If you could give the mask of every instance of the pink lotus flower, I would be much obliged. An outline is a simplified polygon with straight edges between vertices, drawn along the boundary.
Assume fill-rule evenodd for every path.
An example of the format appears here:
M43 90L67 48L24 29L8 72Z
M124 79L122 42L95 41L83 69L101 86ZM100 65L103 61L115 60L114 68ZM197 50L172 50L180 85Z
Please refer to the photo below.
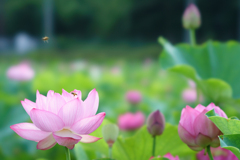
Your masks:
M81 91L75 90L71 93L69 93L63 90L61 95L50 90L46 97L42 95L37 91L36 103L33 102L27 99L21 102L24 108L29 115L33 123L21 123L10 126L10 128L16 132L20 136L26 139L38 142L37 149L46 150L51 148L57 143L60 145L68 147L69 149L73 149L75 144L79 142L88 143L96 142L99 138L88 135L98 128L101 124L105 116L105 113L100 113L95 115L98 109L99 99L97 91L94 88L89 94L85 101L81 101Z
M211 152L213 156L214 160L238 160L238 158L229 150L219 147L217 148L211 148ZM206 150L203 150L197 154L197 159L200 160L210 160L207 154L204 155L205 151Z
M197 99L197 92L195 88L187 88L189 89L185 89L182 93L182 97L184 101L188 103L192 103L196 101ZM202 94L200 94L199 99L200 102L203 102L203 98Z
M177 156L175 157L169 153L168 153L162 157L167 158L170 160L179 160L179 157ZM155 157L152 157L148 160L151 160ZM161 158L161 156L158 156L158 158Z
M191 4L185 9L182 20L183 22L183 27L187 29L196 29L200 27L201 23L201 16L199 11L197 7L195 6L197 5Z
M142 96L140 92L138 91L131 90L133 91L128 91L126 95L126 98L128 102L132 104L136 104L140 102L142 100Z
M215 125L215 124L208 119L205 114L209 111L213 109L215 110L215 111L219 116L227 118L226 114L217 106L214 105L214 103L212 103L205 107L200 104L195 108L194 109L188 106L182 110L181 117L178 128L178 132L180 137L182 141L188 145L192 150L199 151L203 150L205 147L209 145L213 147L218 147L220 144L218 137L221 133L221 132Z
M13 66L11 66L7 71L7 77L10 79L18 81L26 81L31 80L34 76L34 70L33 70L28 62L23 62L17 65Z
M144 124L145 118L144 114L141 112L131 113L129 112L125 114L119 116L118 121L119 128L122 130L134 130L139 128Z

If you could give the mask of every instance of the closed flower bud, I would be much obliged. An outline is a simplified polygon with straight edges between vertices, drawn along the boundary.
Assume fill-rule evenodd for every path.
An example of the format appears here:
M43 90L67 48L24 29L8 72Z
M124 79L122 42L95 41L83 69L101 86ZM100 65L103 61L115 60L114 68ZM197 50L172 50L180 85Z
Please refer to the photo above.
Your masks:
M142 96L140 92L139 91L131 90L133 91L128 91L126 94L126 98L129 103L133 104L137 104L142 100Z
M149 133L153 136L161 135L163 133L165 126L165 119L163 114L158 110L153 112L149 115L149 116L147 120L147 128Z
M183 22L183 27L186 29L196 29L200 27L201 23L201 17L200 13L198 9L194 4L191 4L185 9L182 20Z
M119 129L117 125L113 124L108 124L104 126L103 125L102 131L103 137L106 142L109 146L110 147L112 147L113 143L115 142L117 138L119 133Z
M188 145L192 150L199 151L203 150L205 148L210 145L212 147L218 147L220 144L218 137L221 133L221 132L211 120L209 120L205 114L209 111L213 109L214 109L217 114L222 117L227 118L226 114L217 106L216 106L212 103L205 107L200 104L195 108L194 109L188 106L182 110L181 116L178 128L178 132L180 137L182 141Z

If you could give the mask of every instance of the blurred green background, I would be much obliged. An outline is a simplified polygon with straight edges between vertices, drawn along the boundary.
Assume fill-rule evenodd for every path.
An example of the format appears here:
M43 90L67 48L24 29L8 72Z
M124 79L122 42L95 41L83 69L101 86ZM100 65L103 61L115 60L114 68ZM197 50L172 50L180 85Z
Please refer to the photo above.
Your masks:
M90 90L96 88L100 97L99 112L106 111L106 118L110 121L116 123L118 116L131 110L131 104L127 102L125 95L130 90L138 90L143 97L136 110L142 111L146 117L154 110L159 109L164 113L167 122L176 125L178 124L181 110L187 105L195 106L196 102L188 103L182 98L182 94L185 89L189 88L188 79L177 74L162 69L159 62L159 55L163 49L157 41L158 36L163 36L174 43L188 42L188 32L183 29L181 21L182 14L187 4L194 2L198 5L202 16L202 27L196 31L198 42L202 43L209 39L224 41L231 39L236 40L240 39L240 6L237 0L228 1L206 0L196 1L172 0L166 1L154 0L71 0L71 1L61 0L0 0L0 7L0 159L7 160L23 159L29 160L41 158L48 159L64 159L63 148L57 145L52 149L45 151L36 150L36 143L21 138L8 127L13 124L30 121L20 102L26 98L35 101L36 97L36 90L45 95L49 89L61 93L62 88L69 92L75 89L82 90L84 99ZM35 72L33 79L26 81L18 81L9 79L6 74L10 66L18 64L26 60ZM237 108L227 110L230 115L238 115ZM49 43L41 41L44 36L49 36ZM204 105L208 104L212 99L205 98ZM122 135L127 137L133 134L123 132Z

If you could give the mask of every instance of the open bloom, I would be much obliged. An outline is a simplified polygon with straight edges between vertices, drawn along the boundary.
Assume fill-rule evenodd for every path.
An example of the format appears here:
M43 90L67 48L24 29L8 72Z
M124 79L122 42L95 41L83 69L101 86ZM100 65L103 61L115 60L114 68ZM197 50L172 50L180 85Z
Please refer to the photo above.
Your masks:
M170 160L179 160L179 157L177 156L175 157L169 153L168 153L162 157L167 158ZM152 157L148 160L151 160L155 157ZM161 158L161 156L158 156L158 158Z
M201 23L201 16L199 11L197 7L195 6L197 5L191 4L185 9L182 20L183 22L183 27L186 29L196 29L200 27Z
M134 113L130 113L130 112L119 116L118 119L118 124L120 129L123 130L134 130L139 128L144 124L145 118L144 114L143 113L138 111L139 112Z
M227 118L226 114L217 106L214 105L214 103L212 103L205 107L200 104L195 108L194 109L188 106L182 110L181 116L178 128L178 132L180 137L182 141L188 145L192 150L199 151L203 150L206 146L210 145L212 147L218 147L220 144L218 137L221 133L221 132L215 125L211 120L209 120L205 114L209 111L213 109L215 110L215 111L219 116Z
M238 160L238 158L229 150L219 147L217 148L211 148L211 152L213 156L214 160ZM197 154L197 159L200 160L210 160L207 154L204 155L205 151L206 150L203 150Z
M34 70L33 70L28 62L23 62L17 65L13 66L11 66L7 71L7 77L12 80L21 81L26 81L31 80L34 76Z
M88 143L94 142L100 139L100 138L95 137L88 135L98 128L101 124L105 116L105 113L100 113L95 115L98 109L99 99L97 91L94 88L89 94L85 101L81 101L81 91L75 90L73 92L69 93L63 90L61 95L50 90L46 97L42 95L37 91L36 103L26 99L22 102L23 107L29 115L33 123L21 123L10 126L10 128L16 132L20 136L26 139L38 142L37 149L45 150L53 147L57 143L60 145L68 147L69 149L73 149L75 144L79 142Z

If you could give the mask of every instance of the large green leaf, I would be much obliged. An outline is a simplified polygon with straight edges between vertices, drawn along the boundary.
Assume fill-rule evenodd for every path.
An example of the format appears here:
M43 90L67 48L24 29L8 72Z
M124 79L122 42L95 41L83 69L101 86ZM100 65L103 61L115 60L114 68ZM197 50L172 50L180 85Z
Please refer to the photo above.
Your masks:
M206 80L202 80L198 77L194 68L188 65L176 65L170 68L169 67L169 71L178 73L188 78L193 80L198 86L202 91L206 98L207 97L211 101L218 104L221 103L228 101L232 101L232 90L230 86L225 82L219 79L211 78Z
M134 136L126 138L118 137L117 141L114 144L112 149L113 153L113 159L122 160L146 160L151 157L153 140L151 135L148 132L146 126L143 126ZM188 146L182 142L178 135L177 126L169 125L171 124L166 124L166 129L165 127L164 133L156 138L156 155L160 155L162 156L169 152L173 155L183 156L187 156L195 154L195 152L188 148ZM88 144L81 143L77 144L82 146L85 151L89 158L83 158L79 156L78 160L87 160L107 157L108 153L108 149L107 145L103 139L97 142ZM104 120L103 124L95 131L91 134L98 137L102 137L101 130L104 125L109 123L110 121ZM74 150L76 149L76 152L78 152L79 147L75 147ZM80 153L83 150L80 148Z
M221 131L224 135L235 134L240 134L240 129L239 131L240 126L240 122L239 120L234 118L235 119L231 118L227 119L219 116L214 110L212 110L208 112L207 111L206 115Z
M234 134L230 135L223 135L219 136L221 147L229 150L233 152L238 158L239 160L240 158L240 134Z
M240 98L240 86L238 81L240 78L239 62L240 56L240 44L236 42L230 41L226 43L215 42L209 41L202 45L197 46L193 46L186 44L182 44L175 46L171 44L166 40L160 36L159 41L163 46L165 50L161 53L160 60L161 64L163 68L168 68L172 67L176 65L188 65L193 67L196 71L197 75L200 79L204 79L215 78L220 79L226 82L230 85L233 90L233 98Z
M151 157L152 147L152 137L148 132L146 126L143 126L134 136L127 138L125 138L119 137L116 143L114 144L113 149L113 153L114 157L118 160L146 160L150 158ZM169 152L173 155L174 155L184 156L189 155L196 153L194 152L188 148L188 146L181 141L178 135L177 126L172 126L174 125L167 124L163 134L162 135L157 137L156 140L156 155L160 155L162 156Z
M221 131L224 135L219 136L221 147L227 149L231 151L240 159L240 129L239 131L240 125L240 121L235 117L226 119L226 118L221 117L213 110L210 111L206 113L206 115Z

